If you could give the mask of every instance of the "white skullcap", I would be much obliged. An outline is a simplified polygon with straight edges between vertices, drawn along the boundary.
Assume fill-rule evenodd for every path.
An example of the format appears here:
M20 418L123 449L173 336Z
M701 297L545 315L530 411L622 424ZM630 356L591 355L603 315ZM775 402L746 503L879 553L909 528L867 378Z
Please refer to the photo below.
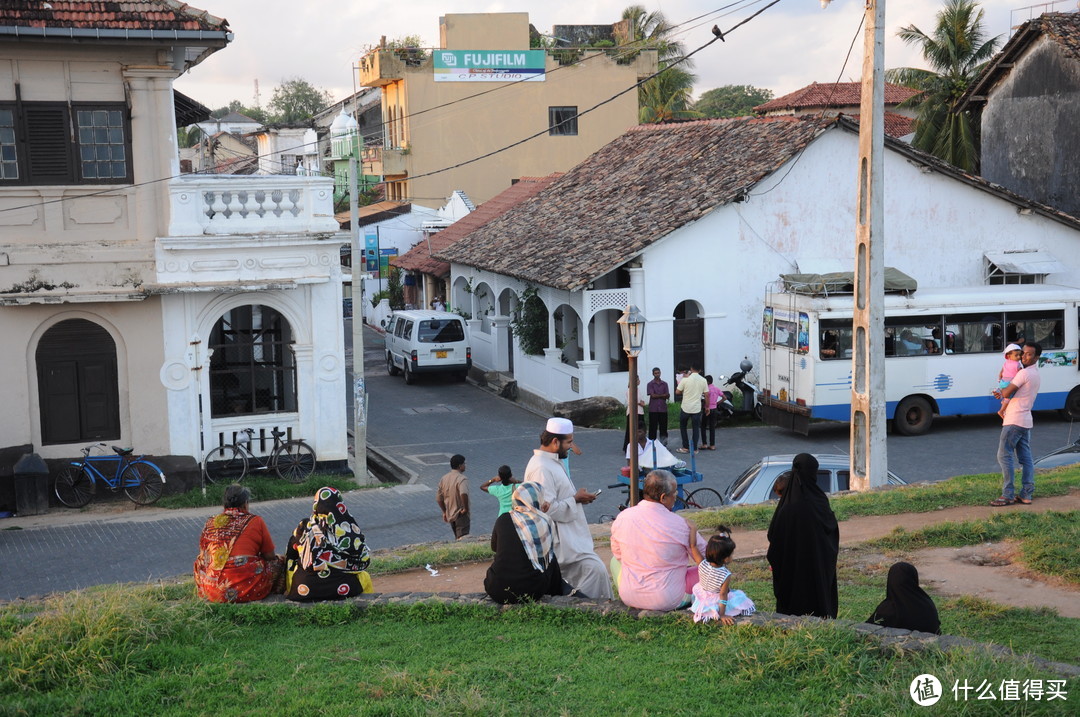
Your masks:
M1022 347L1014 343L1010 343L1005 349L1003 353L1007 354L1011 351L1022 351Z
M569 419L554 417L548 419L545 429L548 433L563 435L571 435L574 431L573 423Z

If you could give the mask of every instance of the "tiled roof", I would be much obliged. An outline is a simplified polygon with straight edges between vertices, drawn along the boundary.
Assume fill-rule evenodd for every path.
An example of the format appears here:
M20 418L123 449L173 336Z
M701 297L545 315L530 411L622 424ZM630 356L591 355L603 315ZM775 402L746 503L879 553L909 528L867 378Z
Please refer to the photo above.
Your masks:
M229 29L227 21L181 2L170 0L126 0L120 1L98 0L4 0L0 5L0 27L154 30L187 30L220 31Z
M383 200L374 203L358 207L358 226L362 227L412 212L412 203L392 200ZM348 230L350 226L350 210L336 213L335 218L339 223L342 230Z
M815 82L810 85L753 108L756 113L763 114L773 111L841 107L859 105L861 101L861 82L847 82L819 84ZM886 105L897 105L919 92L904 86L886 83L884 91Z
M442 276L450 272L450 264L435 258L432 254L441 251L496 218L501 216L514 207L537 194L562 175L557 173L544 177L523 177L504 191L485 202L471 212L448 227L432 235L428 240L420 242L403 255L396 258L391 263L404 269Z
M556 288L575 290L625 263L654 242L715 209L741 197L745 191L772 173L836 120L820 122L813 118L779 117L744 117L635 126L549 185L543 193L516 206L435 255L440 259L456 262Z
M1015 62L1040 38L1045 37L1055 42L1060 46L1065 57L1080 62L1080 13L1046 13L1021 25L998 54L988 62L981 73L970 86L961 100L960 109L964 110L969 103L980 105L986 101L988 93L1012 68Z
M915 131L916 120L906 116L891 112L884 112L884 130L885 134L899 139L908 135ZM845 115L858 123L860 115L856 114L854 115Z

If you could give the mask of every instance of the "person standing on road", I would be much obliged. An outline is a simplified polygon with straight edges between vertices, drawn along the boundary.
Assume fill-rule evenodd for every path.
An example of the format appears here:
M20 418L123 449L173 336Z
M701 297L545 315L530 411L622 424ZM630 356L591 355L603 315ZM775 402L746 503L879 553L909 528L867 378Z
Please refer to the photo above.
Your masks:
M436 500L442 512L444 522L450 524L456 539L459 540L469 534L471 525L470 507L468 492L468 481L465 475L466 465L466 458L458 453L451 457L450 465L451 470L440 479L437 491Z
M1030 436L1033 423L1031 412L1041 384L1041 379L1038 369L1038 361L1043 349L1035 342L1024 345L1020 359L1023 367L1005 388L994 391L994 396L1001 399L999 414L1004 419L998 447L997 458L1002 471L1003 483L1001 496L991 501L990 505L999 507L1019 503L1027 505L1032 503L1034 490L1034 464L1030 446ZM1013 454L1021 468L1022 484L1019 496L1015 495Z
M547 503L546 513L552 519L555 529L555 553L564 579L582 596L597 599L610 599L613 595L610 579L603 561L596 555L592 536L582 506L595 500L596 494L574 487L561 462L572 448L574 427L571 421L564 418L550 418L540 436L541 447L536 449L525 470L524 481L539 483L542 487L541 503Z
M520 480L515 480L512 475L512 469L507 465L502 465L498 470L498 474L480 486L481 490L497 498L499 502L499 516L511 511L513 507L512 502L512 497L516 486L521 484Z
M682 443L682 448L676 450L680 453L688 453L691 445L687 431L687 422L692 423L692 430L693 444L695 452L699 449L701 437L703 396L708 390L708 385L705 379L699 373L697 367L690 365L688 375L678 383L675 393L676 397L681 397L680 424L680 431Z
M668 437L668 410L667 403L670 398L670 390L667 382L662 380L660 367L653 367L652 372L653 380L647 384L646 391L649 401L648 405L649 417L648 439L655 440L659 437L660 441L666 445Z

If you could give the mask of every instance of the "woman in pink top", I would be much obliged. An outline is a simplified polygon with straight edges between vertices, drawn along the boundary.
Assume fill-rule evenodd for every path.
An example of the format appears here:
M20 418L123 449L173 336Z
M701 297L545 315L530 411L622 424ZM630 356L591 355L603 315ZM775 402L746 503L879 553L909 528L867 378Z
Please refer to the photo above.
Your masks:
M705 423L703 430L703 444L701 448L709 450L715 450L715 444L716 428L718 416L716 409L718 402L723 395L722 390L713 383L713 378L710 374L705 376L708 386L708 392L706 396L707 405L706 403Z

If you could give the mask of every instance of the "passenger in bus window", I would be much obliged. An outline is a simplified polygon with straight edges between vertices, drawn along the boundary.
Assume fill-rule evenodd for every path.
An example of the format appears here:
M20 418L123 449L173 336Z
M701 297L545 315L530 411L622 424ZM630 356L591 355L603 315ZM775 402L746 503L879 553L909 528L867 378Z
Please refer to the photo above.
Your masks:
M897 346L899 355L921 355L927 353L924 345L914 335L910 329L903 329L901 333L899 345Z
M839 342L837 332L829 330L825 330L822 335L820 354L823 359L833 358L837 357Z

